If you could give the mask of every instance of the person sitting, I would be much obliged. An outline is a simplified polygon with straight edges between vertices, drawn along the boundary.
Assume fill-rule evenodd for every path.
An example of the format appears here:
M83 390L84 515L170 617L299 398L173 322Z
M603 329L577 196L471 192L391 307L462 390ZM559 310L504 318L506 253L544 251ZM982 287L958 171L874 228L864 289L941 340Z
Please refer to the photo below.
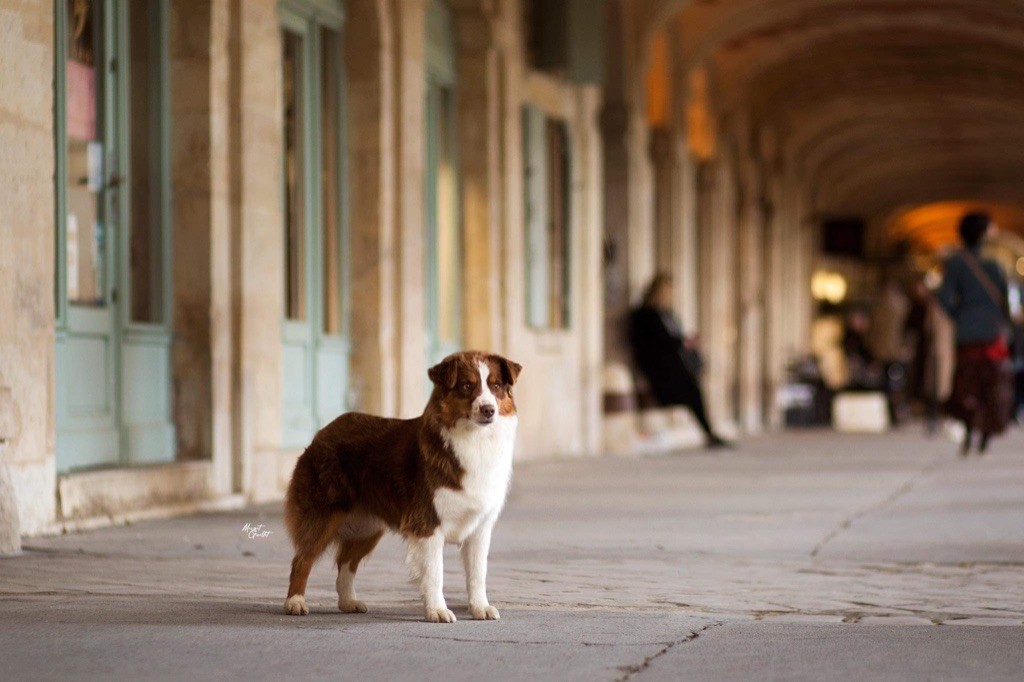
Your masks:
M671 277L663 273L657 275L647 288L641 305L631 313L629 328L629 336L636 365L647 381L656 400L663 406L684 406L690 409L705 433L707 448L717 448L729 445L713 429L706 414L705 403L699 381L700 362L694 341L685 337L680 324L671 307Z

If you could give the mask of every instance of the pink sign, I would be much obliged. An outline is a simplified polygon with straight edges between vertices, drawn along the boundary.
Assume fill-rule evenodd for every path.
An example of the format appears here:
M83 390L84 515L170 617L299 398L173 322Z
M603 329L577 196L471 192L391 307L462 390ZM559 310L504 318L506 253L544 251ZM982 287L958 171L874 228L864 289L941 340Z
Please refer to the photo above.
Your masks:
M67 133L69 137L84 140L91 140L96 138L96 85L95 70L91 67L75 60L69 59L66 65L66 93Z

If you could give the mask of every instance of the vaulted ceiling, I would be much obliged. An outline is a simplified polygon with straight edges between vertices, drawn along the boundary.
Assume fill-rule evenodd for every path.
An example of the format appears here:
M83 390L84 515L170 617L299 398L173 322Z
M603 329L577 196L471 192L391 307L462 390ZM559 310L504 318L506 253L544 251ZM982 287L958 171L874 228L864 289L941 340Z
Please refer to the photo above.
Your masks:
M992 202L1011 212L1024 205L1024 3L1019 0L633 0L638 19L637 34L640 45L668 27L673 38L673 54L689 69L703 64L711 75L719 111L725 115L744 110L755 127L771 127L802 170L818 213L857 214L878 222L910 208L941 201ZM1024 229L1024 219L1005 220L1017 229Z

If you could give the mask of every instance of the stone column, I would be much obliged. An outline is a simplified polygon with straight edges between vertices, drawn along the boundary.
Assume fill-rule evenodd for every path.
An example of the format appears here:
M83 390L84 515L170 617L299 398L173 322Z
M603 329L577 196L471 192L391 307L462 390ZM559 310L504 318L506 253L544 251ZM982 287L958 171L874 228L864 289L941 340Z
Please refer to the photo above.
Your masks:
M752 156L744 134L740 150L740 169L739 178L741 183L738 233L738 278L737 282L739 301L738 344L738 390L740 426L748 433L755 433L761 430L763 423L762 395L763 391L763 310L764 292L762 271L764 226L761 211L761 185L758 166Z
M53 69L54 65L54 3L7 3L0 12L3 64L0 77L0 195L0 323L0 554L19 551L21 534L37 533L54 521L56 510L55 477L55 430L54 189Z
M698 209L699 198L698 187L699 164L691 157L686 147L685 139L680 139L675 150L676 160L678 225L677 253L678 267L676 279L680 308L680 315L686 334L698 334L700 327L700 267Z
M411 417L421 413L427 398L427 358L425 301L425 252L424 248L425 226L425 155L424 132L426 70L425 65L425 0L391 0L390 5L393 22L395 58L394 120L396 200L394 204L398 255L396 272L398 363L398 416Z
M654 206L653 214L654 222L654 269L658 272L676 273L678 269L675 246L678 240L676 218L678 212L675 207L677 200L674 190L674 153L671 133L664 129L653 130L650 139L650 157L653 168Z
M784 297L784 275L786 264L785 244L783 238L783 181L779 170L772 164L766 168L764 209L765 220L764 257L764 285L766 305L765 332L764 388L766 417L769 426L778 427L781 423L781 415L777 409L775 395L785 380L785 319L786 301Z
M350 322L352 348L350 373L354 409L379 414L396 414L398 410L396 337L399 318L395 306L397 285L395 220L394 101L395 60L390 0L349 0L346 5L345 39L346 99L349 200L350 303L352 312Z
M500 292L504 262L499 258L503 199L501 176L501 93L503 57L497 38L499 17L495 3L485 0L456 0L452 2L456 48L457 94L457 112L459 139L459 165L462 199L463 263L462 320L464 345L469 348L491 349L496 347L502 337Z
M799 241L801 216L799 184L791 163L784 159L777 174L773 179L774 210L770 228L773 253L770 282L772 291L771 324L773 382L776 388L785 381L787 365L795 358L800 350L800 342L802 318L800 310L801 287L803 283L802 251Z
M710 417L714 423L727 433L735 430L736 330L736 221L734 176L729 151L723 148L708 170L714 180L704 185L703 191L709 194L703 202L710 205L710 217L703 222L701 235L703 259L701 280L704 284L701 332L702 347L707 360L705 387Z
M636 303L641 292L653 276L655 267L655 224L653 206L655 197L647 128L639 111L621 102L606 102L601 115L601 123L605 164L605 339L606 359L610 362L628 362L630 354L626 337L626 326L630 307Z
M579 178L582 188L580 202L582 223L577 233L582 233L574 262L579 264L578 273L574 279L579 285L575 300L579 307L580 345L582 385L580 400L583 406L584 434L584 453L599 453L602 442L603 413L602 404L604 354L602 332L603 298L601 265L603 234L600 228L603 211L602 175L605 167L597 113L600 109L601 92L598 86L584 86L579 93L579 149L576 157L580 168Z
M630 159L630 172L628 189L629 253L629 301L635 305L655 273L656 259L655 177L651 154L651 132L642 108L636 105L632 110L626 135L627 143L627 153Z
M233 364L232 387L233 447L232 490L257 496L257 476L266 477L267 496L278 493L276 455L281 443L281 320L284 307L284 260L281 253L283 213L279 159L283 155L279 26L275 0L249 0L233 4L231 39L231 84L229 92L233 123L230 129L232 244L231 269Z

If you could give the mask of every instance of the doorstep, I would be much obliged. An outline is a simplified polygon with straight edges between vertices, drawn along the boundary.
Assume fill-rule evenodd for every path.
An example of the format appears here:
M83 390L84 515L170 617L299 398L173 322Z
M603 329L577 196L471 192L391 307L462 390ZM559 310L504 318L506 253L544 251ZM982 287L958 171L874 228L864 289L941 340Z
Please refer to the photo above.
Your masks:
M232 509L243 507L247 499L242 495L217 495L212 482L212 463L208 461L190 461L140 467L106 469L59 475L57 482L59 520L41 532L45 535L73 532L155 518L162 518L199 512Z

